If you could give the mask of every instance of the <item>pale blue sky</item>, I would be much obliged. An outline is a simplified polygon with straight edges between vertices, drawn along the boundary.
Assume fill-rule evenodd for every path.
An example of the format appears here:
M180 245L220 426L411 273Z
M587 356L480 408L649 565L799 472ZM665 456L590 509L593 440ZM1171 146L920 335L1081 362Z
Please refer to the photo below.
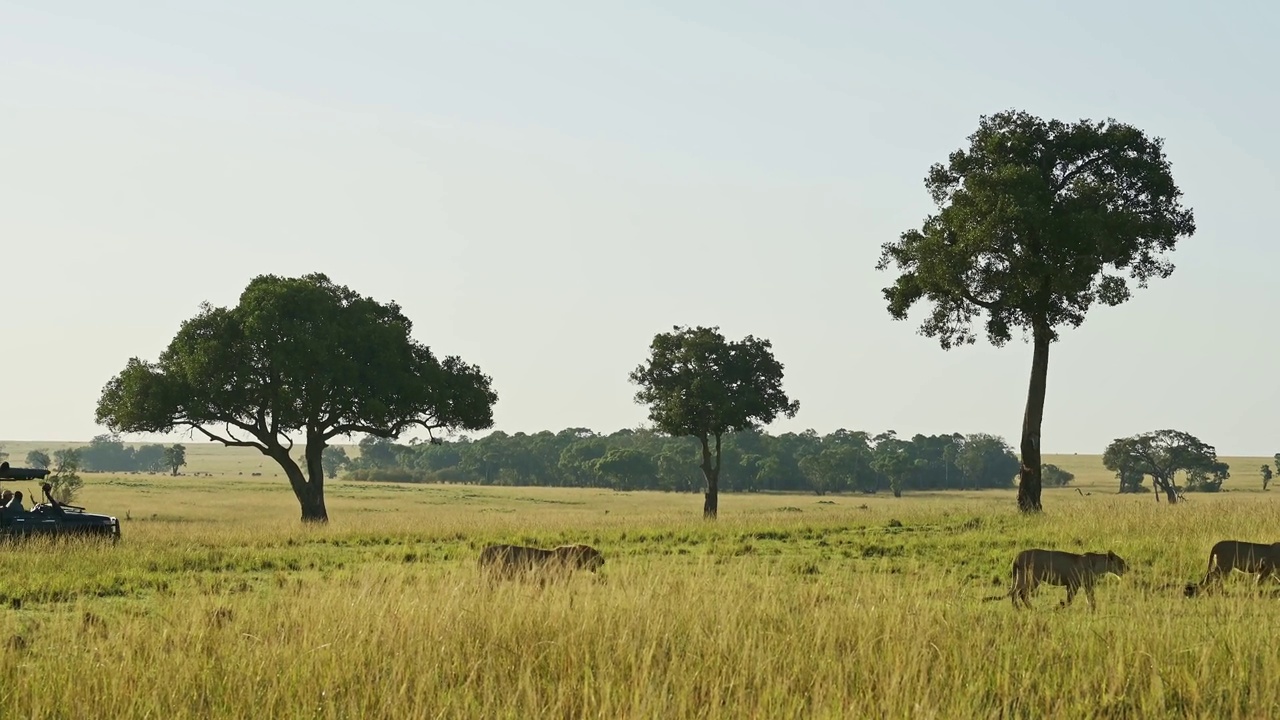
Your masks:
M1280 394L1276 377L1280 266L1271 212L1280 187L1275 78L1280 10L1270 3L1112 2L361 2L108 3L0 1L0 257L4 267L0 439L88 439L98 391L133 355L154 359L202 300L231 305L252 275L322 271L364 293L403 304L420 339L442 354L458 354L494 376L497 428L510 432L585 426L607 432L644 421L625 376L645 355L649 338L675 324L716 324L728 334L771 337L801 413L770 431L847 428L906 433L994 432L1017 442L1029 370L1028 344L946 351L886 314L880 291L893 277L873 270L880 247L932 210L922 180L930 164L963 145L982 114L1013 108L1063 120L1115 117L1161 137L1200 230L1173 255L1178 271L1119 308L1100 308L1052 349L1044 431L1045 451L1098 453L1112 438L1165 427L1188 430L1230 455L1280 451Z

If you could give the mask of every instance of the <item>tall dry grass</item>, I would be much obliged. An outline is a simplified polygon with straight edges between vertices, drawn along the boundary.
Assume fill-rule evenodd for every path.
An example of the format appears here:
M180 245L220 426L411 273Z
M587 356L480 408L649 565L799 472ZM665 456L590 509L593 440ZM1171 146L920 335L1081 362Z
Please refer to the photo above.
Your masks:
M1181 587L1203 575L1208 548L1217 539L1277 540L1272 493L1226 493L1171 507L1140 497L1053 491L1040 518L1016 514L1010 493L935 494L925 497L726 496L720 522L704 523L692 496L584 490L333 484L329 527L302 528L287 487L266 481L126 477L90 484L83 499L90 508L128 516L120 545L43 542L0 547L0 717L468 717L735 718L750 717L1280 717L1275 585L1257 591L1241 577L1219 595L1185 600ZM1115 550L1134 568L1126 577L1100 582L1096 614L1082 601L1060 610L1061 588L1041 588L1032 611L1015 611L1005 597L1012 555L1024 547ZM599 577L583 573L562 584L487 583L475 569L476 554L489 541L539 544L592 542L609 558Z

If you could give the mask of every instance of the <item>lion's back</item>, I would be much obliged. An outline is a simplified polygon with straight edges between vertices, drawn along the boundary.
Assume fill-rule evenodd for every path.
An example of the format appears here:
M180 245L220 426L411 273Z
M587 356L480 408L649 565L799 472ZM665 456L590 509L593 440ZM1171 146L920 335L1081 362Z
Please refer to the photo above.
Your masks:
M1211 561L1224 569L1234 568L1251 572L1264 563L1274 566L1280 563L1280 543L1274 544L1257 543L1234 540L1223 540L1214 544L1210 552Z
M480 554L479 563L483 566L494 566L506 568L521 566L531 566L545 563L553 554L549 551L538 548L507 544L497 544L485 547Z
M1080 574L1084 568L1084 556L1066 551L1035 548L1019 552L1014 561L1015 571L1020 571L1027 576L1042 580L1056 581Z

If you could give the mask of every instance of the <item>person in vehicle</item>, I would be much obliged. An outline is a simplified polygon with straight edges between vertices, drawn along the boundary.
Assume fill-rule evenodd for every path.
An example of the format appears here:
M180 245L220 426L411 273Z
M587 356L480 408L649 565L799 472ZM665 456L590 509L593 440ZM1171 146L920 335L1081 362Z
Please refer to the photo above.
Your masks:
M20 491L16 491L9 502L4 507L10 512L27 512L23 505L23 493Z
M62 508L62 504L52 495L52 487L50 483L46 482L40 486L44 494L45 501L42 506L51 509L58 514L66 514ZM36 509L33 506L33 511Z

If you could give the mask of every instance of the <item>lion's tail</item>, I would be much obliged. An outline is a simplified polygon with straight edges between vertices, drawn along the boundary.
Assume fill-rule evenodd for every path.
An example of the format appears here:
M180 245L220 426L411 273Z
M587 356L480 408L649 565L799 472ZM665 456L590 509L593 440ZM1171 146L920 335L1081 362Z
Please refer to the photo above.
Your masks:
M983 602L1006 600L1007 599L1014 595L1017 587L1017 580L1018 568L1015 562L1013 569L1014 578L1008 591L1001 595L990 596L982 598Z

